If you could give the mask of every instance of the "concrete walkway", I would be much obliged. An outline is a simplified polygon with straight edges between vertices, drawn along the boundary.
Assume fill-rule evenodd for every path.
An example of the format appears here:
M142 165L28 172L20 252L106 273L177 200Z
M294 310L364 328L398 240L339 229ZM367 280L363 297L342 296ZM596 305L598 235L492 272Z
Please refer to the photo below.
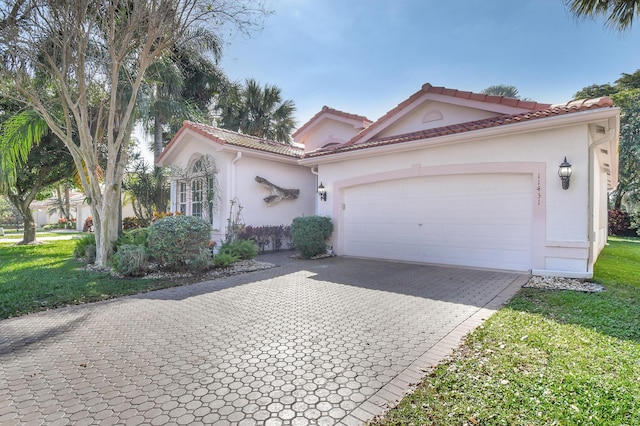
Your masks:
M460 339L512 297L529 276L499 272L342 258L307 261L289 259L285 253L260 257L281 266L268 270L103 302L53 310L0 322L0 424L64 425L127 424L355 425L364 423L396 401L459 343Z

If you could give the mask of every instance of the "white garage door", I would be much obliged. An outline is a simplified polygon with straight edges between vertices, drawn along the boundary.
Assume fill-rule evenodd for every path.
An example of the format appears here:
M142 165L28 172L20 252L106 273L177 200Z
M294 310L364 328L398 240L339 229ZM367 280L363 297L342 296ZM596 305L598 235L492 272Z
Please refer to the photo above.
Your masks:
M343 246L344 254L354 256L524 271L531 268L532 210L532 179L530 174L474 174L470 175L436 176L402 179L348 188L344 192L343 218L344 222Z

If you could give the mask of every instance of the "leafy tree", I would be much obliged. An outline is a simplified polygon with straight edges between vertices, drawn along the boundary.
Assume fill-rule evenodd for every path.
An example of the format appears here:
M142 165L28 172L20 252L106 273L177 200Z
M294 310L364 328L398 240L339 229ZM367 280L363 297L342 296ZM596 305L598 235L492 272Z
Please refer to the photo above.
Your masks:
M640 197L640 88L620 91L612 96L616 105L621 108L620 127L619 170L619 181L615 191L613 205L614 209L620 209L624 203L629 211L632 211L631 204Z
M0 192L4 194L15 207L22 218L24 226L22 245L36 241L36 224L30 208L30 204L44 188L59 182L74 173L75 166L69 152L59 138L49 131L41 118L32 111L24 111L10 115L12 111L10 107L3 110L3 116L11 116L2 125L0 135L0 152L2 156L0 163ZM10 147L22 144L26 138L32 146L25 160L10 162L5 154Z
M606 96L611 96L617 92L618 88L607 83L601 85L595 84L584 88L574 94L574 99L581 99L596 98Z
M482 94L501 96L518 99L520 98L519 92L517 88L512 85L507 85L501 84L499 85L492 85L481 91Z
M128 158L128 146L134 122L138 94L150 67L162 59L166 52L191 31L211 25L219 29L228 24L245 31L256 25L256 18L264 15L263 5L244 0L124 0L89 2L82 0L46 0L38 1L14 0L0 3L0 49L3 59L0 71L2 93L29 105L39 113L53 133L63 141L73 158L83 187L90 200L96 237L96 264L107 266L120 225L118 204L121 196L123 177ZM21 155L26 158L27 146L22 145Z
M269 139L285 143L291 143L291 133L296 125L293 116L295 109L295 103L291 100L283 100L280 88L266 84L263 89L255 79L247 79L244 85L237 83L230 84L223 93L219 94L216 105L219 115L218 125L223 128L262 138Z
M575 17L584 18L593 18L599 16L606 17L606 24L611 27L619 31L623 31L628 29L632 26L634 18L639 14L640 0L564 0Z

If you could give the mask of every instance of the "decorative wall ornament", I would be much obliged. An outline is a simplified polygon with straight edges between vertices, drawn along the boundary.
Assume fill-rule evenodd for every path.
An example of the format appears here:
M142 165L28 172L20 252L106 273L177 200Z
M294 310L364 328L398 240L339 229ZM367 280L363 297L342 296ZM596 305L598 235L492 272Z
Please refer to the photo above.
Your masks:
M266 187L271 191L271 195L264 198L265 203L270 206L282 200L291 199L297 199L299 195L300 189L285 189L273 184L267 180L259 176L255 176L255 181L261 184Z
M443 119L443 114L438 110L429 110L423 117L422 122L424 123L436 121L439 121Z

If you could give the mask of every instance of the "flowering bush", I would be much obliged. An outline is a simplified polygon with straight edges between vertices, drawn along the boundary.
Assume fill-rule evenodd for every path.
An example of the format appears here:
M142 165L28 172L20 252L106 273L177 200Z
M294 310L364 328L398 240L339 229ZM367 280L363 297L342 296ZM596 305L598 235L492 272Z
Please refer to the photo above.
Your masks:
M93 223L92 216L87 216L87 217L84 222L83 228L83 232L92 232L93 230Z

